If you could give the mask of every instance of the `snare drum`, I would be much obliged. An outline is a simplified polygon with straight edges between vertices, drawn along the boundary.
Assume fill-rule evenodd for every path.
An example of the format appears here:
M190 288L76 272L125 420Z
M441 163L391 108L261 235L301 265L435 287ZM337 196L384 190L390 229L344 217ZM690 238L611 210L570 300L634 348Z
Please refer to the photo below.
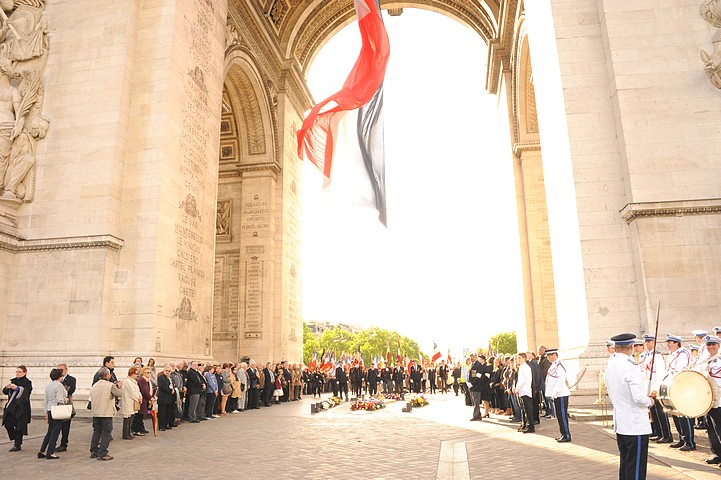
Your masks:
M670 373L664 378L659 387L657 399L666 410L673 415L695 418L705 415L711 408L714 402L714 397L712 387L708 379L701 373L691 370Z

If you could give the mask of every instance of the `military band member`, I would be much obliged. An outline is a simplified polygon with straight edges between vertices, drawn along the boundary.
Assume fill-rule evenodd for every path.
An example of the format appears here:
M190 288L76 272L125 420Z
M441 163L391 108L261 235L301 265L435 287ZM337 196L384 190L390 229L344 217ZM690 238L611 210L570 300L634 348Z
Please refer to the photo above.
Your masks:
M633 346L633 357L636 364L639 365L641 364L645 349L644 346L644 341L641 339L635 339Z
M655 348L655 336L647 334L643 336L646 350L643 356L641 365L645 380L644 387L647 392L657 392L661 382L666 375L666 361L663 355L659 350ZM667 416L659 402L655 402L651 410L653 435L650 439L658 443L673 443L673 436L670 429L670 424ZM649 381L653 382L649 391ZM652 371L652 363L653 365L653 374Z
M545 353L548 359L551 363L545 381L545 396L553 399L557 419L559 426L560 435L555 441L562 443L571 441L571 436L568 421L568 417L567 413L570 390L567 384L567 378L566 369L559 358L557 349L547 349Z
M696 363L702 362L706 360L710 357L707 347L704 343L704 339L709 333L705 330L696 330L692 331L693 336L694 335L696 342L695 346L698 351L698 355L696 359Z
M609 355L609 361L614 356L615 352L615 343L611 340L606 340L606 348Z
M618 335L612 338L616 347L616 353L610 360L605 373L605 381L613 407L613 423L620 455L619 479L623 480L632 479L646 479L648 447L648 441L651 431L648 410L654 403L653 399L648 396L644 386L643 375L631 357L633 342L635 335L627 333Z
M705 461L709 464L721 464L721 360L716 359L709 362L698 363L695 369L708 376L713 389L713 394L714 402L707 416L706 427L711 447L712 456ZM718 353L721 340L716 336L707 336L704 339L704 343L711 358Z
M690 352L686 348L682 346L682 341L679 336L667 333L667 345L670 351L668 365L668 373L677 373L689 367L691 360ZM679 441L670 445L671 448L678 448L682 451L696 450L693 425L690 418L676 415L672 415L673 420L680 437Z

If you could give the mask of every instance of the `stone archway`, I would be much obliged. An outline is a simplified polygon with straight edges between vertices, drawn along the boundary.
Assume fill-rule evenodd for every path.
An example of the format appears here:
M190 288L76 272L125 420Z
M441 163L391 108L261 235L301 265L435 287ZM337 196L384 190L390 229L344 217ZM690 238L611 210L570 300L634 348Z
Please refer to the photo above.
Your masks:
M542 160L527 34L522 27L523 1L497 2L493 0L470 6L466 2L420 0L397 2L381 2L391 15L402 15L404 8L421 8L445 15L471 28L489 45L489 65L485 88L495 95L506 89L506 107L513 144L509 146L508 161L516 161L516 183L522 243L527 334L521 337L521 345L535 348L539 342L557 346L558 340L549 231L547 222ZM293 201L297 181L297 159L295 153L295 131L302 119L302 114L313 102L305 86L304 75L319 50L330 37L354 19L355 13L353 3L336 1L304 1L295 6L284 0L273 0L263 3L231 2L227 30L228 54L243 50L261 78L255 90L263 90L263 84L278 85L277 99L274 95L264 95L270 108L277 108L278 158L278 188L276 201L280 203L289 198ZM284 286L298 272L299 260L296 242L294 246L281 245L281 252L275 252L276 263L290 267L275 279L280 292L272 318L283 318L282 310L291 311L290 303L300 306L299 289L295 287L293 295ZM276 227L286 240L292 242L292 236L284 235L297 221L277 204L275 211ZM220 192L226 182L221 172ZM286 319L277 320L277 326L285 325ZM223 161L223 146L221 141L221 165ZM290 183L285 179L288 174L292 177ZM218 253L224 249L219 242ZM223 341L218 338L215 345Z

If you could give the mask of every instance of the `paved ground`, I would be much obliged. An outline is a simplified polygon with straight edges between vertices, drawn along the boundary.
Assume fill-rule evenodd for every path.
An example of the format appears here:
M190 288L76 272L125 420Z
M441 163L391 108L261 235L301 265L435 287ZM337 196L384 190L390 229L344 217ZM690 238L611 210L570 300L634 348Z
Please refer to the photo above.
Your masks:
M115 425L115 439L109 449L115 460L105 463L89 459L90 424L82 421L73 421L70 449L54 462L34 458L44 433L41 421L34 420L21 452L8 453L9 443L5 438L0 445L0 470L2 478L25 479L127 479L129 475L141 475L145 479L226 477L245 479L454 479L506 478L513 479L537 477L616 479L618 460L614 437L599 424L571 422L573 444L558 444L553 440L558 434L556 420L543 420L535 435L516 433L517 425L498 417L469 423L470 409L464 405L462 397L435 395L426 407L402 414L402 402L390 403L386 409L373 412L351 412L348 403L318 414L310 414L310 399L232 415L199 424L186 424L169 431L128 441L121 440L119 419ZM677 452L663 445L651 445L648 479L719 478L720 469L706 466L703 461L709 452Z

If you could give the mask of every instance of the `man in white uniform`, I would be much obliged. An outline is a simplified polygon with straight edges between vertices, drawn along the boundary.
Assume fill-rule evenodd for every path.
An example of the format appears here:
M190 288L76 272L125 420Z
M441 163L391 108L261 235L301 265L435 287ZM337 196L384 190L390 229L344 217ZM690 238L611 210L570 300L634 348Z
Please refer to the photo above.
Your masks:
M675 373L679 372L690 366L691 358L690 352L686 348L682 346L682 341L680 337L672 334L667 334L667 345L670 351L668 365L668 373ZM682 451L687 451L696 450L693 425L690 418L681 416L672 415L675 426L680 436L679 441L670 445L671 448L678 448Z
M654 402L644 388L644 376L631 357L633 341L636 335L626 333L612 337L616 347L615 355L610 359L605 375L605 380L610 398L613 405L614 429L620 454L619 480L641 480L646 478L648 447L648 441L651 430L648 410Z
M518 374L515 390L516 395L518 395L521 405L522 419L522 425L518 431L524 433L535 433L535 428L532 398L532 373L531 368L527 362L527 356L525 352L521 352L517 356L520 363L519 365Z
M658 392L659 385L666 375L666 361L663 355L659 350L655 348L655 336L647 334L643 336L646 349L641 362L641 368L644 373L645 380L644 387L646 392L650 392L653 397L655 392ZM653 435L650 440L660 443L672 443L673 439L668 418L661 405L660 402L655 402L651 410ZM649 380L653 383L649 390Z
M545 381L546 389L545 396L553 399L557 419L561 436L556 439L559 443L570 442L571 438L568 422L568 417L567 413L570 390L567 383L566 369L559 358L557 349L547 349L546 353L548 360L552 362L547 374Z

